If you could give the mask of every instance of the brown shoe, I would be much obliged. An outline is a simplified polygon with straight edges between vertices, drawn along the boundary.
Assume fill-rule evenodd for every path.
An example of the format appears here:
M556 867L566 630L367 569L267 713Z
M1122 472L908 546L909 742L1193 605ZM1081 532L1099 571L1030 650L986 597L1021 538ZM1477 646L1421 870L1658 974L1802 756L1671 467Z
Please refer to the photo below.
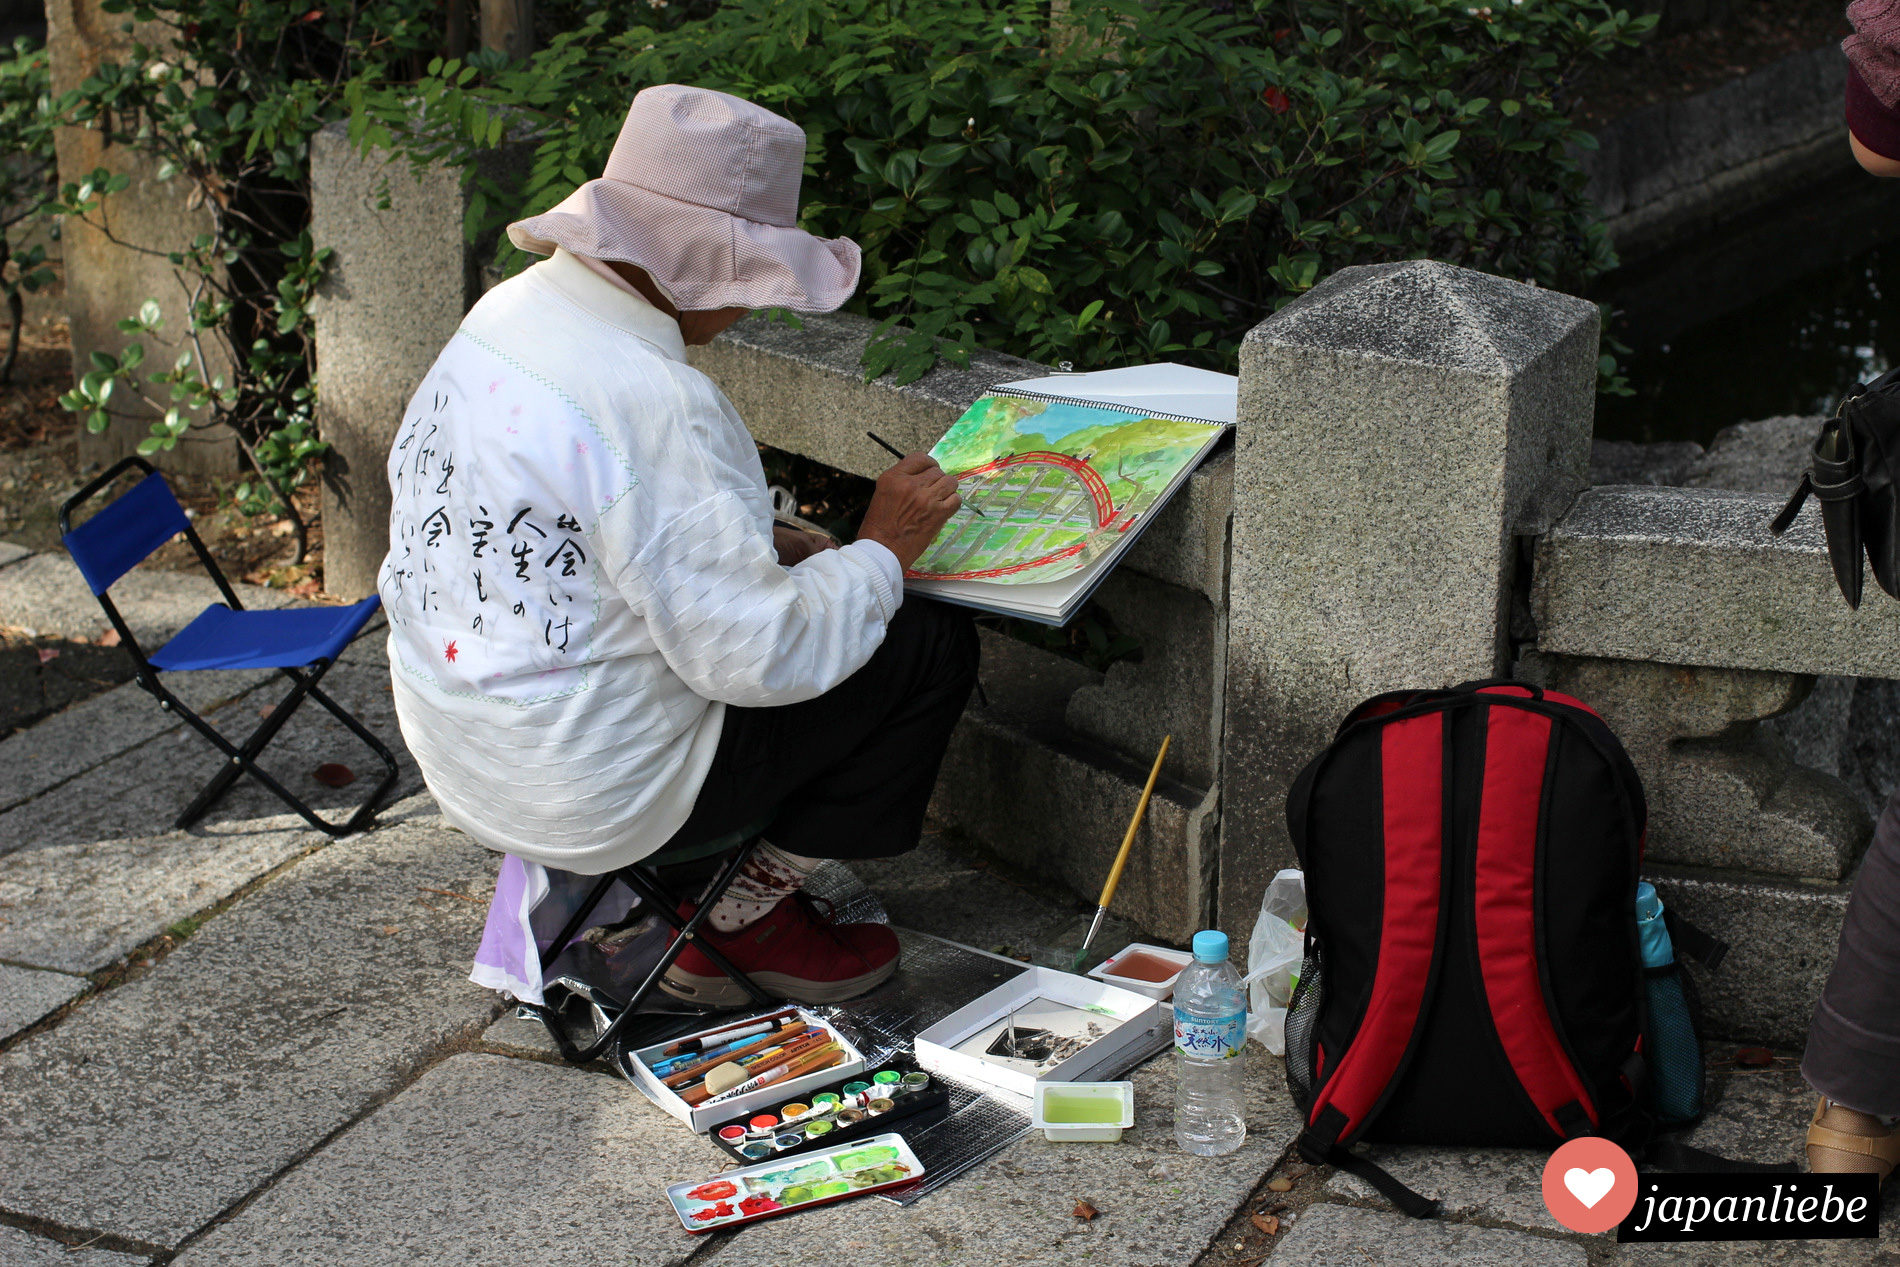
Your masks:
M1873 1116L1840 1106L1823 1097L1818 1102L1806 1139L1806 1150L1810 1171L1814 1173L1875 1173L1883 1183L1900 1163L1900 1129L1885 1127Z

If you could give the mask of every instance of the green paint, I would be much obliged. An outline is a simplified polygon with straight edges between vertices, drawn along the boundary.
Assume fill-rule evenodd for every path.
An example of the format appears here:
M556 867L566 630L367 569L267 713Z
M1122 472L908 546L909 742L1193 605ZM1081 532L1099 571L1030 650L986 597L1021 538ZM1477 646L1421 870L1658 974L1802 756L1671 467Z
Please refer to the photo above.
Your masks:
M1098 1095L1049 1091L1044 1093L1043 1112L1044 1120L1051 1123L1069 1124L1090 1123L1098 1124L1119 1123L1124 1112L1120 1096Z

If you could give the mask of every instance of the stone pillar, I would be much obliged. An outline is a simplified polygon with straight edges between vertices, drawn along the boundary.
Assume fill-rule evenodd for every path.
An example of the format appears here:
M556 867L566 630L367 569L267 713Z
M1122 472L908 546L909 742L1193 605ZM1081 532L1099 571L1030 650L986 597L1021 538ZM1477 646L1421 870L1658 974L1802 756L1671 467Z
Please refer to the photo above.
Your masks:
M165 311L167 339L145 339L148 369L167 367L183 346L181 333L188 328L188 296L164 255L147 255L118 244L91 223L69 219L63 224L61 245L75 378L91 370L90 355L95 350L117 356L128 340L115 323L136 313L147 298L157 299ZM193 186L185 180L158 181L155 162L125 147L108 145L100 131L63 127L56 138L60 181L73 183L99 167L132 177L128 189L104 199L93 219L102 219L115 238L159 252L181 249L213 226L205 209L186 205ZM46 0L51 89L55 97L78 86L101 66L129 57L135 36L153 44L163 42L163 29L154 24L127 33L125 16L105 12L99 0ZM120 393L112 402L116 422L104 435L83 439L82 452L91 460L110 461L132 452L158 414ZM162 460L167 468L227 473L240 469L241 455L227 431L193 432Z
M1496 674L1504 667L1516 536L1541 533L1585 486L1598 351L1598 313L1588 301L1430 261L1344 269L1254 329L1243 343L1234 483L1219 892L1220 924L1233 936L1247 933L1268 878L1293 860L1284 825L1284 794L1302 766L1326 744L1346 711L1368 696L1399 688L1433 688Z
M433 169L417 178L405 159L390 163L384 155L364 155L348 141L346 124L338 121L319 132L311 145L312 233L316 246L337 252L314 306L320 433L334 447L325 467L321 513L325 531L325 591L351 600L372 594L386 546L390 502L384 463L410 396L482 290L481 264L493 254L494 237L470 244L462 229L470 195L453 169ZM510 141L495 153L495 171L526 158L526 145Z

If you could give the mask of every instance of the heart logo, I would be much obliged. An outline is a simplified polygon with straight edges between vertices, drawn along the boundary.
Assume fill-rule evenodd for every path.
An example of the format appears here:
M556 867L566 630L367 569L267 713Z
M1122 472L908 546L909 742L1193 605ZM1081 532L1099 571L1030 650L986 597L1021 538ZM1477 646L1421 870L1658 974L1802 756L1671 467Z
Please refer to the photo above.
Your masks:
M1568 1191L1586 1208L1593 1208L1613 1189L1616 1179L1614 1172L1608 1166L1586 1171L1579 1167L1572 1167L1565 1172L1563 1182Z

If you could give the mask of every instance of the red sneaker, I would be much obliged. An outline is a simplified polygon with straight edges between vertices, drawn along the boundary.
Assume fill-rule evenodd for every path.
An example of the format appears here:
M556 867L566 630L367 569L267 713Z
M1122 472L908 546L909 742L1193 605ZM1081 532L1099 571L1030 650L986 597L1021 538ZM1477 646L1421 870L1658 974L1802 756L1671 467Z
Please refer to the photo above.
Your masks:
M882 924L839 924L817 909L817 902L800 892L780 901L770 913L738 932L725 934L703 923L694 938L712 946L775 998L810 1004L837 1002L857 996L886 981L897 969L900 950L897 936ZM659 986L672 996L690 1002L721 1008L745 1006L751 998L694 944L687 945L662 978ZM679 908L680 917L688 919L696 908L688 902Z

